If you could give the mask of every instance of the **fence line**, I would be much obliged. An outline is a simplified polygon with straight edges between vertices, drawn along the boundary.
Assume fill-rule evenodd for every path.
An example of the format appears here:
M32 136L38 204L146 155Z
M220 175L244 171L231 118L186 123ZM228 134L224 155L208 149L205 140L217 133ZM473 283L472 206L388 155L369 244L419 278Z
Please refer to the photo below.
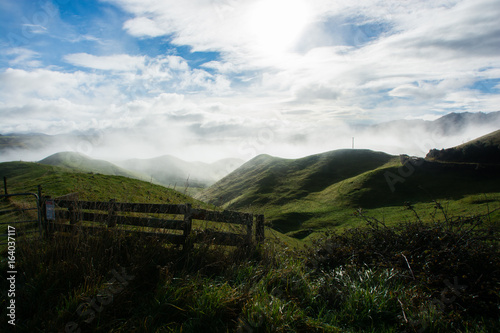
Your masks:
M253 228L255 224L255 241L261 244L264 240L264 216L232 211L215 211L203 209L193 209L191 204L162 204L124 203L111 200L106 202L69 200L45 197L43 201L44 228L48 234L56 230L69 231L76 227L88 230L94 230L97 226L85 225L79 222L100 222L100 228L114 228L118 225L182 231L182 234L153 232L124 229L119 230L129 233L155 236L169 242L186 246L187 242L196 243L208 240L215 244L233 246L253 243ZM216 231L208 229L203 230L197 229L193 233L193 220L214 222L246 226L246 233L236 233ZM130 214L150 214L183 215L183 219L166 219L155 217L134 216ZM69 224L61 223L61 220L68 220ZM54 206L47 207L47 203Z
M255 226L255 243L262 243L264 239L264 215L256 215L233 211L218 211L203 209L193 209L191 204L157 204L135 203L120 203L113 199L106 202L78 200L78 194L74 193L53 199L48 196L42 197L42 188L38 184L38 193L8 193L6 176L4 178L4 194L0 195L0 199L21 196L33 196L36 201L36 208L3 209L0 214L6 214L34 210L38 210L36 219L17 221L1 222L0 225L9 224L26 224L31 222L36 223L40 236L43 232L47 235L55 231L74 231L76 227L87 230L93 230L106 227L132 234L151 235L172 243L185 245L189 242L194 243L208 241L221 245L236 246L252 243L254 226ZM216 231L209 229L193 229L193 220L246 226L246 233L236 233ZM165 229L182 232L182 234L115 228L121 226L144 227L154 229ZM183 219L166 219L148 216L134 216L141 214L183 215ZM82 221L101 223L96 226L78 223ZM37 231L18 231L19 236L33 233ZM60 222L67 220L69 224ZM126 213L126 216L119 213Z

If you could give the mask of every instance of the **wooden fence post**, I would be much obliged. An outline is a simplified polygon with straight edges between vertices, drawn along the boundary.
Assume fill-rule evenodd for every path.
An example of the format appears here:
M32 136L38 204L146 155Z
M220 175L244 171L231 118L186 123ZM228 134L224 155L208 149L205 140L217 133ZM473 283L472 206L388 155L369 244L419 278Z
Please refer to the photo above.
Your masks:
M247 242L249 245L252 241L253 220L253 214L249 214L247 213L245 217L246 218L247 230Z
M74 202L68 207L70 222L70 224L73 225L77 223L78 223L79 219L78 218L78 206L76 202Z
M39 210L41 216L39 218L39 222L42 224L41 227L46 238L48 238L50 230L49 227L49 222L47 218L46 201L47 198L50 198L50 196L43 197L42 194L42 190L41 185L38 185L38 192L37 190Z
M257 243L262 243L264 240L264 215L257 215L256 218L256 239Z
M8 195L7 184L7 177L5 176L3 177L4 185L4 194L7 195Z
M109 201L110 207L109 205L108 216L107 226L111 228L116 226L116 199L110 199Z
M185 246L192 229L192 205L188 203L187 202L185 206L184 221L183 231L184 241L184 246Z

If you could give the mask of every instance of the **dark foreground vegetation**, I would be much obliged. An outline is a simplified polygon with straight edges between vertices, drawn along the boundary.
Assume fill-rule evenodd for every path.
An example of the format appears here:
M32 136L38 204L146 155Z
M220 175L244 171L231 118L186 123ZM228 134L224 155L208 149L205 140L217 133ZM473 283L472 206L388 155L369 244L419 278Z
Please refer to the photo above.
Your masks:
M262 246L235 249L202 244L187 252L177 247L162 244L154 239L122 235L106 231L99 234L56 234L49 240L19 239L17 245L16 332L150 332L495 332L500 331L500 265L498 231L488 216L454 218L444 217L438 221L439 204L435 221L423 223L416 214L415 221L389 227L360 213L367 223L365 227L347 230L341 234L327 233L304 249L290 248L281 242L269 240ZM7 281L2 278L2 318L6 318ZM14 331L2 319L1 332ZM3 259L1 270L6 273L8 267Z

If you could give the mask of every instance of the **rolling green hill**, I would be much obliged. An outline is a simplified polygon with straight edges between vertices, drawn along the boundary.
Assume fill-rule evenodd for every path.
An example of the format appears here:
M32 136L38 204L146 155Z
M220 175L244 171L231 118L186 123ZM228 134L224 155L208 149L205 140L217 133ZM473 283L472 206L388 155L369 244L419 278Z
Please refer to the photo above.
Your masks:
M427 154L426 159L438 161L449 162L475 163L500 164L500 130L496 131L466 143L452 148L439 150L435 149L432 150Z
M92 174L73 171L67 168L31 162L5 162L0 164L0 179L7 177L8 193L24 193L29 192L36 193L38 185L42 186L43 195L55 198L69 194L78 194L79 200L98 201L107 201L114 198L119 202L154 203L179 204L191 203L194 208L214 209L215 207L195 199L178 191L148 182L121 176L98 174ZM11 197L8 202L0 201L0 210L6 210L11 209L15 206L20 207L33 207L33 199L24 197ZM266 230L266 237L276 238L288 244L297 244L297 241L278 232ZM0 222L12 222L10 215L0 215ZM3 224L0 228L0 233L5 233L7 226ZM226 225L210 226L225 229Z
M122 176L117 176L76 172L67 168L29 162L6 162L0 164L0 179L7 178L8 190L9 194L30 192L36 194L38 185L42 185L42 195L55 198L69 194L76 194L80 200L99 201L107 201L111 199L115 199L120 202L159 203L179 204L190 203L195 207L209 208L205 204L176 191L154 184ZM7 201L0 200L0 210L10 210L16 208L32 208L36 206L32 196L23 197L12 197ZM0 226L0 233L5 234L8 224L14 221L26 220L26 216L18 216L10 214L0 214L0 223L7 223Z
M432 213L436 213L435 200L442 202L449 214L471 214L483 212L491 205L500 205L500 169L492 166L478 169L476 165L432 162L421 159L406 159L368 150L338 150L294 160L283 159L265 155L259 155L202 193L199 198L207 202L233 209L248 209L264 214L277 230L301 238L307 236L313 231L332 227L343 228L363 223L354 213L361 207L369 214L389 223L411 218L411 213L403 207L410 202L413 207Z
M297 159L283 159L265 155L259 155L202 193L199 197L212 203L235 209L253 205L262 206L283 204L293 200L298 200L312 193L321 191L332 184L384 165L394 157L384 153L367 150L338 150Z
M469 221L463 220L456 224L428 224L414 223L385 228L373 226L339 234L331 233L305 247L297 249L282 241L289 239L271 230L265 235L280 237L281 242L268 241L261 246L230 249L205 243L191 248L189 252L149 237L123 236L108 230L96 233L55 233L49 238L34 237L16 238L15 266L18 273L16 281L16 328L21 332L77 330L99 332L134 332L139 326L143 332L177 331L182 332L205 332L209 326L211 332L271 331L318 332L391 332L424 330L428 328L433 332L467 331L471 326L478 332L498 332L499 268L497 237L494 229L471 232ZM8 176L11 192L36 190L36 184L44 185L44 193L55 196L78 190L82 198L104 200L115 197L120 201L161 202L183 202L191 200L172 190L125 177L76 173L68 169L34 163L10 162L0 164L0 176ZM387 163L375 169L350 178L337 190L352 193L349 187L363 184L386 170L396 171L397 159L390 157ZM456 302L458 311L436 311L436 295L443 295L449 277L460 292ZM312 171L329 164L321 156L300 161L313 163ZM261 156L257 161L289 163L293 161ZM12 208L12 202L0 200L0 210ZM8 290L12 280L3 279L2 290ZM3 259L1 269L6 272L13 268ZM5 320L1 331L13 331ZM11 255L3 247L4 259ZM329 186L315 193L333 190ZM0 215L0 222L4 222L7 215ZM306 176L303 183L309 183Z
M41 164L62 167L67 168L74 171L98 173L108 175L113 175L139 179L141 178L146 179L146 176L142 175L138 172L134 172L124 169L104 160L93 159L83 154L75 152L61 152L52 155L38 162Z
M196 205L204 205L200 202L179 192L154 184L122 176L86 173L78 172L67 168L31 162L6 162L0 164L0 178L7 177L9 193L24 192L36 192L38 185L42 185L44 195L55 197L61 196L71 193L78 193L81 200L92 200L105 201L112 199L124 202L148 202L181 204L186 202Z

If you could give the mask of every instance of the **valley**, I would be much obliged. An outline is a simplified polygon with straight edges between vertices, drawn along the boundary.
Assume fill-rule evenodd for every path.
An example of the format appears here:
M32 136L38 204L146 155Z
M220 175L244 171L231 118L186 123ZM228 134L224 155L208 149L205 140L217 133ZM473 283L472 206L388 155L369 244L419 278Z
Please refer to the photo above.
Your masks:
M152 163L129 161L134 170L72 152L58 153L37 162L0 162L0 177L6 177L9 192L35 192L40 184L44 195L77 197L81 200L180 204L189 203L195 208L214 210L227 209L266 215L265 244L230 249L210 242L198 244L188 252L153 238L120 234L104 228L101 233L57 232L49 238L21 237L17 240L18 269L24 278L16 297L20 331L79 329L97 332L129 332L139 326L146 332L159 332L165 329L192 332L246 331L256 329L265 331L380 332L418 331L441 332L470 327L485 332L498 330L498 222L500 218L500 166L495 162L499 131L447 151L432 153L424 159L363 149L341 149L294 159L258 155L215 182L190 192L189 187L166 187L156 183L163 171L176 169L157 162L175 160L169 157L157 159ZM126 287L112 294L116 307L101 307L99 312L80 312L88 298L104 304L102 282L111 281L110 268L114 275L119 270L130 279ZM450 280L460 287L460 295L437 311L435 305ZM0 203L0 210L31 206L28 201L13 197ZM155 181L142 178L140 163L154 166L145 173L159 172ZM0 222L9 224L14 217L10 214L1 214ZM458 154L465 160L455 161L447 158ZM7 271L7 261L2 261L1 268ZM3 224L0 231L6 232L7 225ZM482 162L472 162L479 155Z
M210 206L265 215L267 224L281 234L308 242L327 230L341 230L362 225L366 222L359 214L384 221L389 225L414 218L414 213L408 207L414 207L425 221L442 219L446 216L477 215L493 211L500 206L500 167L497 161L499 154L500 130L456 147L441 151L431 150L426 158L411 158L405 155L397 156L365 149L341 149L295 159L287 159L266 155L259 155L245 163L235 159L221 161L211 164L196 162L186 162L171 156L165 156L149 160L128 160L116 165L103 160L96 160L79 153L65 152L52 155L37 163L11 162L0 164L0 173L21 190L40 183L54 196L77 192L82 196L95 199L123 198L127 200L169 201L175 192L187 202L196 200ZM134 189L138 187L153 187L166 195L148 195ZM461 156L459 161L450 160L450 156ZM498 219L498 211L491 216Z

